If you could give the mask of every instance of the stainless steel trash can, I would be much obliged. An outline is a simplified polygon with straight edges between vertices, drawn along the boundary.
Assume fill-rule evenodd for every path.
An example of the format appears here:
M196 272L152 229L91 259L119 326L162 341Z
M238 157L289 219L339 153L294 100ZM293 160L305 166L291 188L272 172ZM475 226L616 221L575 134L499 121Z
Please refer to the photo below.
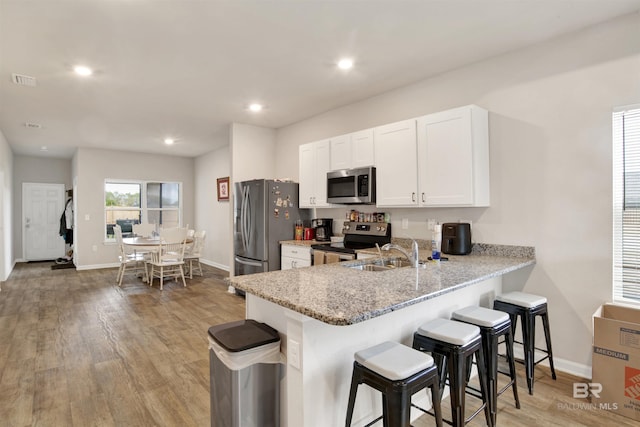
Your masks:
M211 418L211 427L280 427L280 377L281 373L280 354L280 339L277 331L266 324L250 319L209 327Z

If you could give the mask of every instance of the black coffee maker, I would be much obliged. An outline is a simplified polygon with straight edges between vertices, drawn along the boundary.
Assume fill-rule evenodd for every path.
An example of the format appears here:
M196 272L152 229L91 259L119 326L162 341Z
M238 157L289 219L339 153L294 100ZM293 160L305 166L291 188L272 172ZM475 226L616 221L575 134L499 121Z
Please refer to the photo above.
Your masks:
M333 235L332 230L333 224L332 226L333 220L329 218L318 218L316 219L312 219L312 226L315 230L315 239L318 241L329 241L331 236Z

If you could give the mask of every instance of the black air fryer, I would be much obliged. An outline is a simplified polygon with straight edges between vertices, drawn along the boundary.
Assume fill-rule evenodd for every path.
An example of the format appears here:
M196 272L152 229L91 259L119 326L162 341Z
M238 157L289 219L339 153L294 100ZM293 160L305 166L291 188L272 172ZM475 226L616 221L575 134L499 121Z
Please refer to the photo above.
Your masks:
M442 235L441 250L443 254L460 255L465 255L470 253L472 248L470 223L444 223L442 226Z

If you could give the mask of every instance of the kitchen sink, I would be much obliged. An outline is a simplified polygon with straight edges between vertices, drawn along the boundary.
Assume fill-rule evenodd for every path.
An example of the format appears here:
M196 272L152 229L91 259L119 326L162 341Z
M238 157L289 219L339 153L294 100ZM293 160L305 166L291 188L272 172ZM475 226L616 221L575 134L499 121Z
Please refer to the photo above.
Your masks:
M344 265L346 267L358 270L367 271L388 271L397 268L407 267L411 266L410 261L398 258L392 259L378 260L372 263L367 264L349 265Z

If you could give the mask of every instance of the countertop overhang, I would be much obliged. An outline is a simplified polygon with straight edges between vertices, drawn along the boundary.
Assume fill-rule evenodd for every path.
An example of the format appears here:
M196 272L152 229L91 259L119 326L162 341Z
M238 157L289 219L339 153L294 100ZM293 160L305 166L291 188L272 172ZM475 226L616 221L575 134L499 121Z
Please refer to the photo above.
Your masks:
M535 250L530 247L490 245L475 244L472 254L461 256L447 255L449 261L428 262L421 268L406 267L378 272L355 270L346 266L350 265L372 263L373 259L355 261L232 277L227 280L236 288L243 291L328 324L341 326L355 324L483 281L535 264ZM430 254L426 250L420 252L420 258L425 260Z

